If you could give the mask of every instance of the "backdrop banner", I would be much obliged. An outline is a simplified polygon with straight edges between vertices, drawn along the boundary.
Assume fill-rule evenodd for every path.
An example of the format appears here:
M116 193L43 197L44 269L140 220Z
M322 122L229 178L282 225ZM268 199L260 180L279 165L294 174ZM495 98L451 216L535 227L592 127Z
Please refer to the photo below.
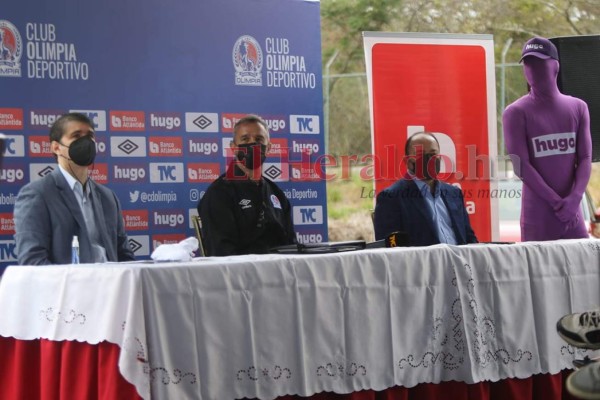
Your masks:
M318 179L318 158L324 154L319 1L290 0L211 0L168 3L158 0L123 2L113 0L91 4L68 0L58 0L50 4L41 0L5 3L0 15L0 131L8 136L3 168L0 172L0 269L15 262L13 207L20 187L51 172L56 166L48 141L48 126L63 112L78 111L88 114L95 124L98 155L90 173L94 180L114 189L122 205L125 223L136 257L147 258L158 244L177 242L194 234L190 218L209 184L226 170L233 125L247 112L262 115L270 126L272 145L263 173L281 186L293 207L294 222L299 242L327 241L325 180Z
M493 40L491 35L466 35L443 34L363 32L369 94L375 182L374 196L405 174L404 148L407 138L416 132L423 131L435 132L443 158L440 179L462 188L472 225L480 241L489 241L498 238L497 213L497 200L505 193L499 193L495 179L498 163L505 162L497 158L496 109Z

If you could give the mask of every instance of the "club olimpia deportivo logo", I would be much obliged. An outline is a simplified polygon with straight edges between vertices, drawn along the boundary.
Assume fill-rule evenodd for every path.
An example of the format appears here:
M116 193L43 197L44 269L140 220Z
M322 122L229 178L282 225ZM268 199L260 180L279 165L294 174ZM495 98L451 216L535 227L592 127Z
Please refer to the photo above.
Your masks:
M245 35L238 38L233 48L233 63L236 71L235 74L235 85L258 86L262 86L262 76L261 72L263 64L263 57L262 50L258 42L251 36Z
M22 41L19 32L13 24L5 20L0 20L0 76L9 77L21 77L21 65L20 61L22 53Z

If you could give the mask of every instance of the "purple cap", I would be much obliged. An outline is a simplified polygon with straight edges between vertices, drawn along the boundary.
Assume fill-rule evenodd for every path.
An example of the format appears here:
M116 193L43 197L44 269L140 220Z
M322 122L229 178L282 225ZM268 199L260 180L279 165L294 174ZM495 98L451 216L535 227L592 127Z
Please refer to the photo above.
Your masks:
M557 48L555 46L551 41L545 38L539 37L534 37L526 42L523 48L522 52L522 56L519 62L522 62L525 57L530 56L534 56L543 59L547 59L551 58L557 60L559 60Z

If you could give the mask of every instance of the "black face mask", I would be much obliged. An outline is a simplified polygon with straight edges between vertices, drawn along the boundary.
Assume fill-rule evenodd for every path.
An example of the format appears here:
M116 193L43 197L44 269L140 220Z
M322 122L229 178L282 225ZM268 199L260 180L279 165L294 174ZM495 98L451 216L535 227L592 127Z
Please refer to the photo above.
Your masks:
M244 144L240 144L235 146L241 150L236 151L237 160L242 161L246 168L253 170L261 166L264 162L266 158L266 145L258 143L248 143Z
M68 146L69 152L69 156L71 161L80 166L87 166L91 165L94 161L96 154L96 145L94 141L90 135L86 135L79 138L72 142L70 146Z
M424 154L416 157L415 160L414 168L411 172L419 179L432 180L436 180L440 172L441 168L441 159L438 155L432 154Z

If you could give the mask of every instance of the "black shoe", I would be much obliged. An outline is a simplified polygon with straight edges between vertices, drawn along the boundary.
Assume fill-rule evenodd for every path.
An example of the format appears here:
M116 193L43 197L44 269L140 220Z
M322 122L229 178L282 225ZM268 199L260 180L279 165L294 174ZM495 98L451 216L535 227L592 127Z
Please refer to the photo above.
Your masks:
M559 335L568 343L575 347L589 349L600 349L600 310L595 310L582 313L569 314L562 317L557 323L557 330Z

